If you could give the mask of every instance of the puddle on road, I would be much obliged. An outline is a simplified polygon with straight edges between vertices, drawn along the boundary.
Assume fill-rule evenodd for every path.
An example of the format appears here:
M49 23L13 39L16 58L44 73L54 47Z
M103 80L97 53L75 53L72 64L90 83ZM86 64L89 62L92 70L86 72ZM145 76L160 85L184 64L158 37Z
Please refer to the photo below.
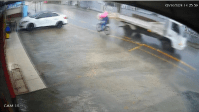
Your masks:
M17 103L19 106L20 111L24 112L28 112L27 100L20 98L18 100L17 98Z
M71 107L70 111L73 112L108 112L108 110L104 108L105 107L99 104L94 103L92 100L94 98L92 93L88 91L84 91L77 96L68 96L64 98L64 102L66 105L70 105Z
M50 70L55 67L54 65L47 62L42 62L38 64L37 63L36 67L39 71L41 74L39 75L41 75L48 70Z

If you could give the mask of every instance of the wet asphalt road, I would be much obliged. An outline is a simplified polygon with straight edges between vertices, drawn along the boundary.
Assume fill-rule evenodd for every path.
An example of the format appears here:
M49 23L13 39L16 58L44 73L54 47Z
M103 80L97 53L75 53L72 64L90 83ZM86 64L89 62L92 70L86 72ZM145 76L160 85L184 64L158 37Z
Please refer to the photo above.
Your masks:
M49 5L44 5L44 9L52 10L66 14L69 18L69 24L60 29L54 28L40 28L30 32L20 30L19 35L23 44L36 68L40 73L41 77L48 88L46 89L23 95L17 96L18 103L25 105L19 109L22 111L53 112L128 112L132 111L139 112L199 112L199 90L198 86L199 72L198 73L199 65L199 51L189 46L184 51L177 51L174 53L162 50L160 42L157 40L143 35L139 38L132 36L126 35L121 27L117 27L122 23L112 20L110 25L111 29L111 35L107 36L102 32L99 33L95 31L95 25L99 22L96 18L97 12L72 8L71 6L47 4ZM181 60L181 62L160 53L154 50L144 46L132 50L139 45L131 43L135 41L149 45L166 53L173 56L173 57Z

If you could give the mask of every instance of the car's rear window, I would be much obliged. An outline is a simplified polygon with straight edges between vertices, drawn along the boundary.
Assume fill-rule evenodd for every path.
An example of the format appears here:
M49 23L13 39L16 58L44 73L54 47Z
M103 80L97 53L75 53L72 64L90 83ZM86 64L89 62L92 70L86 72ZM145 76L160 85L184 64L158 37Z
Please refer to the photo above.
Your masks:
M32 18L33 18L37 17L40 13L36 13L36 14L28 16Z
M51 13L52 18L53 17L56 16L60 16L59 15L55 13Z

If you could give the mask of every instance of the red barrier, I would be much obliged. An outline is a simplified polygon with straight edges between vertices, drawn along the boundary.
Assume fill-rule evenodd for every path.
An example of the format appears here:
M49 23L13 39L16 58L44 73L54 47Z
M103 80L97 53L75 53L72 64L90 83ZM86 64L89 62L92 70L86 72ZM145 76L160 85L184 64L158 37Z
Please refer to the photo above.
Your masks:
M13 89L10 79L8 72L6 61L5 54L5 48L4 50L5 46L5 35L4 37L5 34L3 26L4 19L2 18L5 16L2 15L0 19L0 59L4 73L5 78L7 86L9 90L11 97L12 98L16 98L16 96Z

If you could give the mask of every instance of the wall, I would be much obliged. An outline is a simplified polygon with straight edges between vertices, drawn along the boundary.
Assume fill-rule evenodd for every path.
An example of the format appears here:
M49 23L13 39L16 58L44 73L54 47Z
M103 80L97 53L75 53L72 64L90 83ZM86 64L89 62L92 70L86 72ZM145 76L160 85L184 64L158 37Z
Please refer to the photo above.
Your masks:
M9 15L17 14L18 13L22 13L22 7L15 7L17 8L12 8L7 10L6 13L7 17Z

